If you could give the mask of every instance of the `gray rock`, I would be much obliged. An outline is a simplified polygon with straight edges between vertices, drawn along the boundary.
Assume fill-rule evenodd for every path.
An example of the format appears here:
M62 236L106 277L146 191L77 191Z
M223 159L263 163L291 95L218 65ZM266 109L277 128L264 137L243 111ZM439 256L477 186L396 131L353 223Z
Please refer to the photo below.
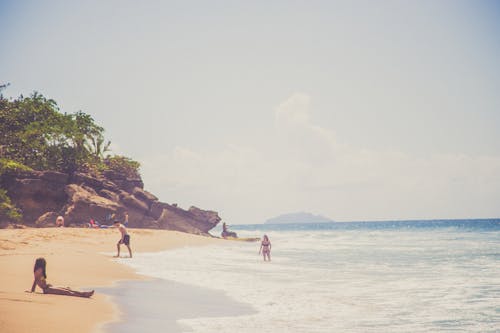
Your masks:
M0 187L4 188L14 204L20 209L23 215L23 224L43 227L55 225L55 221L58 215L63 215L67 226L80 226L88 222L91 218L103 223L112 223L105 218L114 214L118 220L123 221L125 210L129 216L129 226L141 228L160 228L198 234L207 234L220 220L217 212L203 210L196 207L190 207L188 211L176 206L158 201L157 197L143 189L143 181L139 178L128 178L116 172L106 171L102 176L94 176L86 173L78 172L71 176L63 173L52 171L22 171L2 174L0 178Z
M149 206L144 202L138 199L133 195L131 195L128 193L124 191L122 191L119 196L120 200L124 206L128 209L134 209L143 212L143 214L147 214L149 211Z
M150 207L152 203L158 201L158 198L149 192L142 189L143 188L135 187L132 192L133 195L138 199L144 202Z
M57 212L47 212L39 217L34 224L38 227L55 227L56 225L56 220L59 215Z
M65 190L68 196L68 203L64 214L66 224L72 224L81 225L88 222L91 218L100 221L104 221L109 214L116 214L121 213L124 209L120 204L98 195L95 195L77 184L71 184L66 186Z

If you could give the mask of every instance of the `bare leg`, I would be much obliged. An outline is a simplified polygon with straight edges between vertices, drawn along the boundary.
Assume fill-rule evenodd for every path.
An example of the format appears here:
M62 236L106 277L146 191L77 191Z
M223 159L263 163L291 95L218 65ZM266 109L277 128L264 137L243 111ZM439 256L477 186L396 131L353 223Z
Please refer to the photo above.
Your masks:
M68 288L51 287L44 289L44 293L47 294L64 295L68 296L85 297L87 298L92 296L94 294L94 290L87 292L75 291Z
M114 257L119 257L120 255L120 243L117 243L117 255Z
M132 253L131 249L129 245L126 245L128 249L130 257L131 259L132 257Z

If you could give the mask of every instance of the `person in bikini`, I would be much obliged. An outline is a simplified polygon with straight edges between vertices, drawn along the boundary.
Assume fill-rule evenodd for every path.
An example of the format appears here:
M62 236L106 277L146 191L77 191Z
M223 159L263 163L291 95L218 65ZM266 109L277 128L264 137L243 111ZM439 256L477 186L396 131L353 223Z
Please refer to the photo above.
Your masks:
M263 238L259 252L259 255L262 251L264 261L266 261L266 255L268 261L271 261L270 255L271 249L271 243L267 235L264 235Z
M118 228L121 234L121 239L118 241L117 246L117 255L114 257L119 257L120 255L120 248L121 244L125 244L125 245L128 249L130 257L131 259L132 257L132 252L130 246L130 236L127 232L126 227L118 221L114 221L114 227Z
M89 298L94 294L94 290L86 292L72 290L71 288L67 287L54 287L46 282L47 275L46 274L46 260L43 258L39 258L35 260L34 271L34 281L31 290L27 292L33 293L37 286L41 288L44 294L50 294L72 296Z

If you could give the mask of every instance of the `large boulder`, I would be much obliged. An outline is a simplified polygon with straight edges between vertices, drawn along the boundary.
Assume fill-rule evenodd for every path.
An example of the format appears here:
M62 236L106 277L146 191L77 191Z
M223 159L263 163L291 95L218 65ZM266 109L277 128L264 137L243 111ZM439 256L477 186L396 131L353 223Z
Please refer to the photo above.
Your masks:
M174 230L188 233L197 234L204 234L202 231L196 228L184 217L177 212L173 210L165 208L162 213L158 221L160 228L170 230Z
M127 178L126 180L120 183L119 182L120 187L127 191L127 192L132 193L134 189L134 188L138 187L140 188L144 188L144 184L140 178Z
M124 191L122 191L119 196L120 200L125 207L132 210L138 210L142 212L143 214L147 214L149 210L149 206L144 202L136 198L135 196L128 193Z
M150 216L157 220L159 219L162 214L164 209L172 207L171 205L161 202L153 202L150 208L149 215Z
M38 218L48 211L60 212L68 199L65 190L67 175L51 171L41 172L34 171L30 172L24 171L8 177L3 177L1 185L7 192L12 201L22 212L24 223L33 225Z
M165 229L182 231L184 232L198 234L208 234L208 231L214 227L221 220L216 212L209 211L205 211L195 207L191 207L189 211L186 211L173 205L163 204L163 209L158 221L161 228Z
M68 174L63 173L55 171L52 171L48 170L50 171L45 171L40 173L40 178L45 181L50 182L61 184L67 184L69 180L69 178Z
M105 189L103 189L99 191L99 195L112 201L119 201L119 194L115 192Z
M142 216L144 217L140 220L139 220L137 224L141 225L141 227L146 228L155 229L159 229L160 227L160 226L159 222L151 217L147 216ZM133 223L132 219L130 223Z
M71 183L79 185L84 185L92 188L96 191L100 190L104 187L103 180L85 173L77 172L71 177Z
M10 173L5 173L0 176L0 187L6 189L12 201L22 211L24 224L35 225L40 227L53 226L58 215L64 216L66 226L81 225L93 219L101 223L111 223L109 217L113 215L122 222L127 211L129 218L129 226L141 228L161 228L199 234L207 234L220 220L217 212L203 210L196 207L191 207L187 210L182 209L175 204L169 204L158 201L157 197L143 189L143 181L139 178L129 178L115 171L106 171L101 175L93 175L89 173L77 172L71 175L53 171L21 171Z
M188 211L192 215L194 220L196 221L195 225L202 231L207 232L216 226L221 220L221 219L216 211L203 210L195 206L191 206Z
M123 174L113 170L104 171L104 177L114 183L122 189L130 193L134 190L135 187L144 188L144 184L141 178L130 178Z
M132 192L133 195L138 199L144 202L148 205L148 209L154 202L158 201L158 198L149 192L142 189L143 188L135 187Z
M56 225L56 220L59 215L58 213L54 212L47 212L39 217L34 224L38 227L55 227Z
M91 219L94 219L100 222L105 221L107 216L114 214L121 214L124 209L120 204L103 197L90 192L81 186L75 184L71 184L66 186L65 190L68 197L68 203L64 215L66 224L70 225L73 224L80 225L86 223Z

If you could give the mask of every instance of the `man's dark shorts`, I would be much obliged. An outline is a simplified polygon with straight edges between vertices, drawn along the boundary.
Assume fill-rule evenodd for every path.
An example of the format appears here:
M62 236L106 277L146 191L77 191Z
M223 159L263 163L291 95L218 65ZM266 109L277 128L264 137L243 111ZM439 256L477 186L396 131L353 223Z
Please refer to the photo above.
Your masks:
M124 239L120 239L120 242L119 240L118 244L122 244L129 245L130 243L130 235L126 234L123 238Z

